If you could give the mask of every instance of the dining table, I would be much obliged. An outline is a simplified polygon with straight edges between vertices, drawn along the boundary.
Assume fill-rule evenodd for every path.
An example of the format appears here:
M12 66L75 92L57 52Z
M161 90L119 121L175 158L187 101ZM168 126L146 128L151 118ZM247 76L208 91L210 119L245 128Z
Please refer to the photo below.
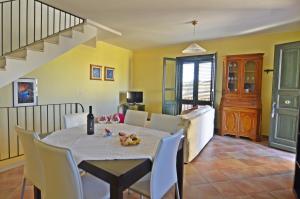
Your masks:
M56 131L46 136L41 136L43 142L56 146L70 149L74 159L80 169L106 182L110 185L110 199L123 199L123 192L144 176L151 171L154 158L161 139L170 135L170 133L154 129L121 123L100 124L96 123L94 133L93 135L87 135L86 130L86 125ZM177 165L176 163L180 198L182 198L183 192L183 181L184 159L183 160L184 151L183 147L184 138L182 138L177 154ZM134 134L141 139L140 144L131 146L121 146L119 134L120 132L129 135ZM35 198L39 198L41 194L35 189L34 193ZM109 136L106 131L111 131Z

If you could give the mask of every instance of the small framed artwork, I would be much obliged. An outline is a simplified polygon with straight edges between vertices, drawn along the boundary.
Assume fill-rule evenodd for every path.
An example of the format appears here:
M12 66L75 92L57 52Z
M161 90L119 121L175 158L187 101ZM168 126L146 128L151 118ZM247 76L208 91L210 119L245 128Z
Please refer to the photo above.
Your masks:
M93 80L102 80L102 66L96 65L91 64L90 67L90 79Z
M114 81L114 71L115 69L111 67L105 67L105 77L104 77L106 81Z
M19 79L13 82L13 103L15 107L24 106L32 106L37 105L37 99L38 95L37 91L37 79L31 78L22 78L24 79Z

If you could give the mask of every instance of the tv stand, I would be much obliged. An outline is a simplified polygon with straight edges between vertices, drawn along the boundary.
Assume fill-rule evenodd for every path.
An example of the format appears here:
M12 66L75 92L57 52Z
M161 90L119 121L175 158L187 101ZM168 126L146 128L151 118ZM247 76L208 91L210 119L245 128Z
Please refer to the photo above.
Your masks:
M145 111L145 104L137 103L123 103L125 104L120 104L118 107L118 112L120 112L124 114L125 115L127 110L129 109L130 110Z

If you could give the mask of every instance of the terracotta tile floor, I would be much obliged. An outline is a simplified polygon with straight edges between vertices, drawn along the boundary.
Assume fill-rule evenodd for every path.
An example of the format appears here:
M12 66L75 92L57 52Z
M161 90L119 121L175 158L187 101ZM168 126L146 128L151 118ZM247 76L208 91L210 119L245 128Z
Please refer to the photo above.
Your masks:
M184 199L294 199L295 197L292 190L294 166L294 154L284 152L267 147L265 143L257 143L242 139L226 137L215 136L196 159L192 163L185 165L184 192ZM14 199L19 198L22 179L23 167L19 167L0 174L0 199ZM25 199L33 199L33 187L28 184L26 187ZM124 193L125 199L136 199L140 197L132 192L130 195ZM165 198L174 198L174 189L167 194Z

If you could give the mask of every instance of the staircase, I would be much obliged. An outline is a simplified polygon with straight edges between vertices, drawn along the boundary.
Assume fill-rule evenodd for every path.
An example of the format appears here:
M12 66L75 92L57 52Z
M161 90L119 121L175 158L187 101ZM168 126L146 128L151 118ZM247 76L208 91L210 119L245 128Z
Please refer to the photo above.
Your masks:
M96 41L98 29L94 24L87 23L85 19L82 18L44 3L37 0L9 0L0 2L0 27L1 31L0 38L0 88L23 76L42 65L54 59L69 50L80 44L90 41Z

